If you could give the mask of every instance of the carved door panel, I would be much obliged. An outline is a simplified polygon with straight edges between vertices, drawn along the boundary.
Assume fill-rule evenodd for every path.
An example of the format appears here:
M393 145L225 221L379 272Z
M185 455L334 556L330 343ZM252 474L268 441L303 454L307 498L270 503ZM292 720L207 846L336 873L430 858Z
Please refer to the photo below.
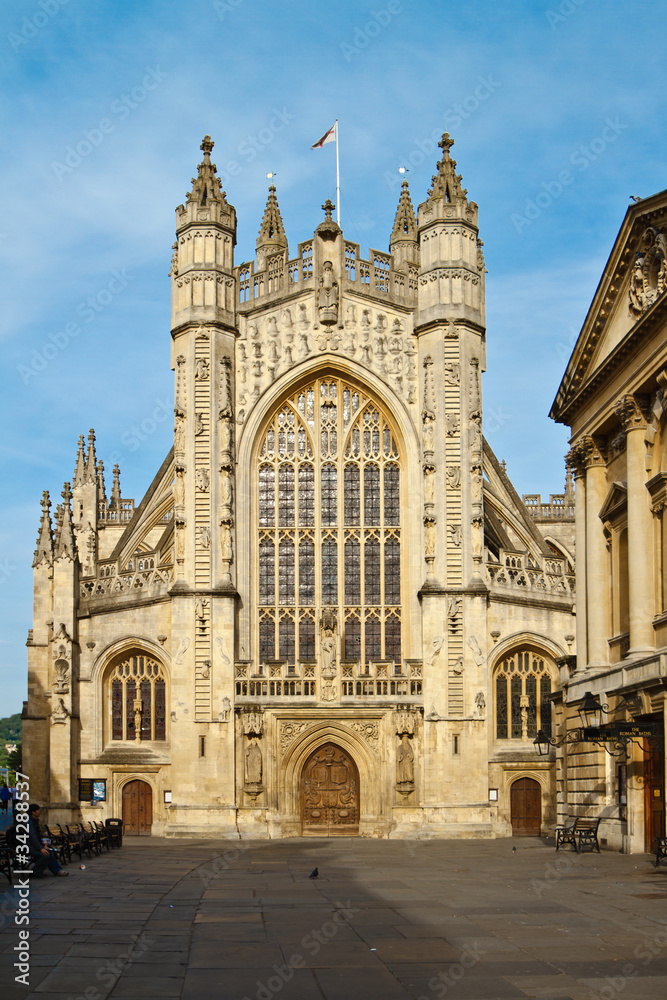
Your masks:
M122 815L125 834L150 835L152 824L152 791L149 784L140 780L134 780L123 786L122 805Z
M530 778L522 778L514 782L511 787L511 812L512 832L513 836L540 836L541 828L541 790L538 782Z
M334 743L327 743L313 752L304 766L301 778L301 810L303 835L320 836L348 836L358 834L359 816L359 784L357 767L351 757Z

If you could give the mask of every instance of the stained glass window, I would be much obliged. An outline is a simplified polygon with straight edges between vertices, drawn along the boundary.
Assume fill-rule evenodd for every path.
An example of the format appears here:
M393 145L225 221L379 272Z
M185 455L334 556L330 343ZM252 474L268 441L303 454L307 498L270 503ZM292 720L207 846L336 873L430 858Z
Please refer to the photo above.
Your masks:
M553 666L549 666L545 658L529 650L520 650L503 660L496 671L495 690L496 735L498 739L521 739L532 742L540 729L551 736L551 704L549 697L552 687Z
M110 706L110 734L112 740L134 740L136 733L136 709L140 705L140 740L166 740L166 686L161 664L146 655L130 655L115 664L108 675L108 686Z
M315 519L315 484L314 467L309 463L299 466L299 492L298 496L299 510L299 526L310 526L314 525Z
M259 601L260 605L272 605L275 601L275 548L273 540L269 538L263 538L260 543L259 554Z
M360 574L361 566L361 555L359 542L354 539L350 539L345 544L344 557L345 575L345 601L346 605L356 605L361 603L361 578Z
M294 526L295 508L294 473L294 468L291 464L282 463L279 468L279 496L278 503L279 515L278 522L280 527L290 526Z
M329 377L310 384L280 404L270 420L259 446L258 479L258 604L261 610L256 627L259 662L285 658L292 669L298 659L311 661L319 657L319 624L324 608L333 608L343 637L342 658L366 663L385 659L399 663L402 656L400 510L400 456L392 423L372 399L342 380Z

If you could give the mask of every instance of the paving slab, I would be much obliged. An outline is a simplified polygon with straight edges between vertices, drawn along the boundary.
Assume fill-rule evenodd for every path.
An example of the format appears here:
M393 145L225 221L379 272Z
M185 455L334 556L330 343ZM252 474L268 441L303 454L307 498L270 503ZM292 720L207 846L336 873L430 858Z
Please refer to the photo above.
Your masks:
M84 871L72 864L73 879L44 879L31 885L30 988L12 983L18 928L11 919L17 901L16 890L0 891L0 968L2 1000L34 996L40 1000L68 1000L96 988L96 1000L156 997L204 1000L256 1000L270 996L283 1000L434 1000L445 995L448 1000L597 1000L623 979L622 1000L654 1000L667 994L667 869L654 870L647 859L604 852L598 856L556 855L551 844L538 840L400 842L357 839L220 842L128 838L122 849L87 861ZM317 880L307 878L316 864L321 872Z

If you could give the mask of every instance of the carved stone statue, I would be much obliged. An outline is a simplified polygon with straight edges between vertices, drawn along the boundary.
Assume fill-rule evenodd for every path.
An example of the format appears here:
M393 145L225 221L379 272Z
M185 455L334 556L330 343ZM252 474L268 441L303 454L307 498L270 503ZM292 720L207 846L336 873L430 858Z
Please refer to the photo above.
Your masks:
M256 739L250 742L245 753L245 779L247 784L257 785L261 784L263 768L261 749Z
M322 670L323 676L334 676L336 672L336 642L332 629L326 629L321 643L322 659Z
M400 739L400 743L397 754L397 784L402 785L414 783L414 754L410 743L410 739L407 734L403 734Z
M177 508L184 504L184 495L185 491L184 482L184 469L176 469L173 489L174 491L174 503Z
M331 261L325 261L323 265L323 269L317 300L319 321L324 324L333 324L337 322L338 316L338 301L339 297L338 286Z
M423 415L423 445L425 453L433 453L434 443L435 415L429 411L425 411Z
M221 527L221 550L222 560L228 563L233 562L233 539L231 526L227 524L223 524Z
M185 418L182 412L177 409L175 412L174 439L174 446L175 452L183 452L185 449Z

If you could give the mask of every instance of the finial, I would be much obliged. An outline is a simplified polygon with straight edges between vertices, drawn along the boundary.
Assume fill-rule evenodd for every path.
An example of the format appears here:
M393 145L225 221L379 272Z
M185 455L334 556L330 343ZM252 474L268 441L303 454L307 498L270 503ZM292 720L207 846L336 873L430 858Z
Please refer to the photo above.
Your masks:
M211 140L211 136L207 134L204 138L201 144L200 148L205 156L209 156L214 146L214 141Z
M45 490L42 495L41 504L43 514L48 515L51 505L50 497L49 492Z
M454 144L454 140L450 136L448 132L444 132L442 138L438 144L441 149L443 150L443 154L448 155L451 148Z
M325 211L326 215L326 220L331 220L332 216L332 212L336 206L332 203L330 199L327 199L325 203L320 207Z
M117 506L120 502L121 498L120 481L120 474L119 465L115 464L113 468L113 474L112 497L111 504Z
M72 496L70 485L70 482L65 482L62 490L61 495L64 501L66 508L69 504Z

